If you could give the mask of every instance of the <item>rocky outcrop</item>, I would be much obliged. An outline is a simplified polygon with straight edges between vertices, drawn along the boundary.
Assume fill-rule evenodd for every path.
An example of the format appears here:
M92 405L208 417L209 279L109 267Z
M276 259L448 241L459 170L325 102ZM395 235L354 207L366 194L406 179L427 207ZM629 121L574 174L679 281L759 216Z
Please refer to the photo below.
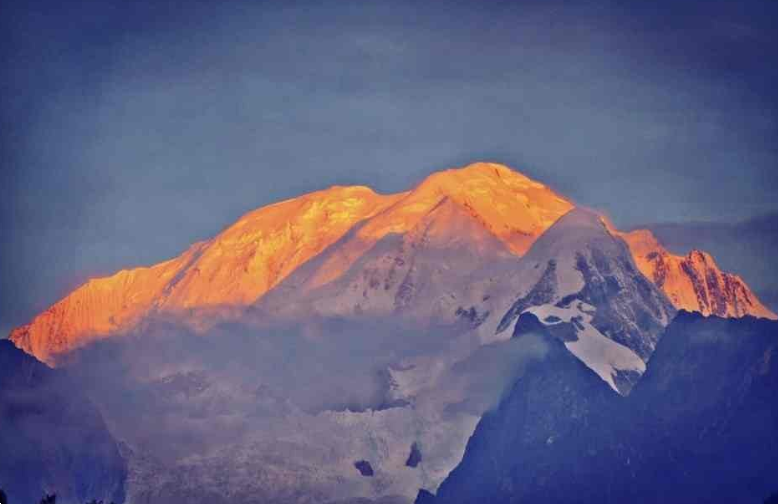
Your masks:
M374 476L374 471L371 465L368 461L364 460L360 460L355 462L354 463L354 467L360 472L361 476L370 477Z

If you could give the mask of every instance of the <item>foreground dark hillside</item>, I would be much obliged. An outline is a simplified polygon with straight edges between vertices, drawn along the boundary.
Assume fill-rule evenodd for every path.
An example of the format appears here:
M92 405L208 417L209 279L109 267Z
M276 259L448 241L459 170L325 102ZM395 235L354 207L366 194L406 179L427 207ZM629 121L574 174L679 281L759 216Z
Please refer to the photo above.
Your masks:
M119 503L124 501L125 464L119 454L116 442L108 431L100 414L93 404L70 383L64 373L53 370L17 348L9 340L0 340L0 467L0 484L11 503L37 503L43 493L56 492L58 503L82 503L95 497Z
M668 328L649 364L646 373L627 399L616 395L602 380L568 352L558 341L546 336L553 348L545 361L534 364L495 411L485 415L469 442L464 459L440 487L435 503L601 502L658 502L669 503L706 502L758 503L778 489L778 323L751 318L719 319L681 312ZM430 495L423 495L424 502L433 502Z

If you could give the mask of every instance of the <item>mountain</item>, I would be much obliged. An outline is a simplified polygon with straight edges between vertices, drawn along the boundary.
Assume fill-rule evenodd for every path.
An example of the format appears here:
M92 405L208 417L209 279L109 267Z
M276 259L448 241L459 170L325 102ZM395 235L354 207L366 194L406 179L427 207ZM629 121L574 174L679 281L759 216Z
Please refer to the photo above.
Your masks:
M610 232L598 214L577 208L560 218L538 238L524 256L490 265L491 276L469 270L476 283L464 282L450 293L449 318L424 326L401 315L425 303L425 294L399 311L390 296L388 316L380 316L385 306L376 303L371 317L298 317L298 325L285 325L268 330L232 322L213 326L210 338L170 337L182 330L174 325L150 326L140 334L103 343L78 353L83 385L95 393L110 412L119 410L116 398L134 397L136 407L111 419L131 447L131 498L152 503L186 499L209 492L214 503L227 493L246 502L312 502L326 498L336 502L357 498L411 502L417 487L433 491L461 459L467 441L481 415L495 405L511 383L523 374L528 363L545 354L547 346L526 333L531 318L587 369L592 368L598 381L626 395L645 368L644 362L674 310L665 296L638 271L624 242ZM418 271L430 271L463 255L454 245L438 250L434 245L443 234L410 248ZM120 385L108 386L99 365L121 363L128 374ZM374 258L402 250L402 237L392 237ZM455 209L446 198L429 216L450 216ZM363 303L397 287L384 288L383 278L376 294L356 296ZM106 356L87 357L102 347L111 349ZM422 294L431 290L420 281Z
M0 482L0 488L6 491L10 502L37 502L44 492L57 493L59 503L80 503L93 499L102 499L123 503L126 468L115 440L109 432L99 411L61 371L53 370L17 348L9 341L0 339Z
M590 211L578 208L567 213L539 238L506 281L498 282L486 295L486 300L473 306L476 312L502 314L484 326L498 334L508 331L507 336L522 333L521 316L530 314L564 343L569 350L594 370L616 390L626 393L643 371L664 328L673 317L675 310L665 296L639 272L625 243L617 236L611 233L600 216ZM511 303L506 307L506 292Z
M242 316L248 306L263 320L314 313L326 316L389 314L399 312L418 320L447 319L458 303L449 295L478 276L498 275L502 265L524 255L540 235L575 205L544 185L500 164L476 163L467 167L434 173L409 192L380 196L367 187L335 187L257 209L247 214L213 238L195 244L178 257L153 266L121 271L109 277L90 280L23 326L13 330L10 336L17 346L51 364L77 348L102 339L134 330L150 317L161 315L178 317L204 332L218 321ZM629 242L639 269L662 288L677 308L700 310L704 313L774 317L736 276L720 273L712 260L684 262L641 239L642 233L629 233L621 236ZM683 279L661 275L665 268Z
M463 220L481 229L473 234L486 242L476 249L495 245L514 254L522 254L541 233L573 205L545 186L501 165L480 163L457 170L448 170L431 175L411 192L380 196L366 187L335 187L264 207L247 214L214 238L194 245L179 257L150 267L122 271L110 277L91 280L38 316L31 323L14 330L10 337L18 346L48 362L54 363L56 358L90 342L132 329L152 313L182 314L195 320L194 312L206 314L196 319L204 325L254 303L298 268L317 258L318 268L307 267L303 287L295 290L298 296L339 279L367 252L399 235L425 239L447 233L452 237ZM459 237L459 242L469 242L470 237Z
M695 249L701 249L710 252L725 270L737 272L758 295L763 302L774 312L778 309L778 278L774 273L778 268L775 251L778 246L778 213L770 213L733 223L709 222L660 223L642 226L652 232L665 247L673 253L684 255Z
M52 363L58 354L63 354L88 343L135 327L147 315L160 312L187 313L196 308L218 311L252 303L297 267L336 241L357 222L384 209L401 195L382 196L365 187L334 187L261 208L245 215L214 238L193 245L179 257L145 268L123 270L112 276L89 281L36 317L32 322L13 331L10 337L19 346L44 361Z
M497 409L484 416L468 444L463 460L441 486L435 498L424 492L419 501L440 503L581 502L680 502L761 502L778 488L778 411L776 392L778 388L778 323L754 318L725 319L680 312L661 339L642 379L625 398L613 393L593 372L565 351L560 341L537 332L531 336L544 338L551 349L544 358L532 362Z
M649 230L637 230L621 235L630 246L638 266L645 276L650 279L666 293L676 307L690 311L697 311L705 315L715 315L721 317L739 317L750 315L773 319L778 318L771 310L764 306L739 276L721 271L710 254L694 249L684 257L672 254L666 250Z
M413 275L398 276L414 293L409 304L398 309L393 300L402 289L393 283L386 290L383 276L376 291L357 297L371 316L324 316L329 297L314 297L321 315L283 319L270 328L239 319L215 323L202 338L196 329L172 319L154 319L123 337L103 340L76 350L66 368L78 379L78 387L96 398L126 449L129 498L134 502L161 503L207 495L210 502L227 502L226 494L245 502L310 502L392 498L399 502L411 502L418 487L434 490L461 459L466 442L482 414L495 405L508 386L522 373L526 363L545 352L545 345L530 338L512 338L527 317L547 312L542 322L610 386L626 394L645 366L639 352L648 352L673 309L662 293L637 271L625 243L610 233L599 216L583 209L572 210L552 224L520 259L489 234L474 235L487 241L461 239L483 229L446 196L419 222L426 239L413 232L387 237L357 262L356 272L369 270L364 264L384 256L406 251L400 258L414 263ZM438 292L447 290L436 323L420 324L412 315ZM454 282L432 277L440 266L448 266ZM343 277L351 283L365 278L350 271ZM455 219L457 233L437 224ZM331 298L342 303L335 295L343 289L336 280ZM381 294L389 292L391 302L384 306ZM264 318L267 306L262 301L257 308ZM549 296L530 294L546 290Z
M382 196L365 187L335 187L264 207L247 214L213 238L194 245L175 259L147 268L138 268L86 283L10 336L20 348L65 369L77 381L72 389L85 391L99 404L128 461L128 500L155 504L207 495L210 502L312 502L363 499L411 502L418 487L433 492L462 458L466 443L483 414L493 408L535 361L557 346L610 392L628 395L644 371L663 330L674 315L675 284L644 276L634 248L598 214L576 206L540 183L498 164L481 163L432 174L409 192Z

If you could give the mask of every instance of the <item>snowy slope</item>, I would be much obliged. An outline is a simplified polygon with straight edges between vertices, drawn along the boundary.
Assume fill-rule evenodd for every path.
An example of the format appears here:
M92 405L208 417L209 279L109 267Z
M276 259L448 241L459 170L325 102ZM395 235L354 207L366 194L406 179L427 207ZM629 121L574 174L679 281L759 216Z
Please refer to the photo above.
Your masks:
M551 326L569 324L573 326L576 339L564 342L566 348L594 371L616 391L620 392L620 380L622 376L632 374L642 375L646 368L645 364L637 354L629 348L606 337L592 325L593 314L596 313L596 308L580 301L564 307L545 305L530 308L523 313L531 313Z
M472 289L466 296L474 313L493 313L476 330L483 340L491 341L509 338L515 334L515 325L521 314L527 312L537 313L543 324L556 327L555 333L568 333L566 345L606 381L621 392L626 393L645 368L637 362L648 360L665 325L671 320L675 310L664 294L643 276L637 268L625 243L610 232L602 219L596 213L576 208L564 216L539 238L513 271L498 276L482 289ZM614 382L613 375L620 376L619 383Z

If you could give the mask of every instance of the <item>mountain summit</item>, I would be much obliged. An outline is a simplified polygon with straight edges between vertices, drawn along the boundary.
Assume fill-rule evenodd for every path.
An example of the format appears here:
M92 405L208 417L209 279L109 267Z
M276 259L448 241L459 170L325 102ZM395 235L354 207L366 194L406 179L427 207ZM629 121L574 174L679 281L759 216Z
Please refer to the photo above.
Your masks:
M649 230L637 230L621 235L631 248L637 264L643 274L665 292L677 308L720 317L741 317L747 315L775 319L776 315L764 306L739 276L721 271L711 255L701 250L692 250L685 256L675 255L666 250Z
M476 163L465 167L432 173L411 191L383 196L364 186L334 187L263 207L246 214L213 238L195 244L176 258L148 267L123 270L111 276L90 280L23 326L13 330L9 338L19 347L51 364L56 358L88 343L133 329L150 315L164 314L192 319L194 325L206 326L258 303L268 314L293 313L300 309L326 315L390 314L399 311L413 311L421 318L449 309L451 295L466 279L496 263L520 258L553 223L574 208L574 204L543 184L498 163ZM713 260L680 262L662 251L652 256L631 233L624 236L641 271L664 292L677 307L717 314L775 317L737 277L720 273ZM690 282L698 299L705 295L706 304L689 303ZM699 287L710 284L716 278L719 288Z

